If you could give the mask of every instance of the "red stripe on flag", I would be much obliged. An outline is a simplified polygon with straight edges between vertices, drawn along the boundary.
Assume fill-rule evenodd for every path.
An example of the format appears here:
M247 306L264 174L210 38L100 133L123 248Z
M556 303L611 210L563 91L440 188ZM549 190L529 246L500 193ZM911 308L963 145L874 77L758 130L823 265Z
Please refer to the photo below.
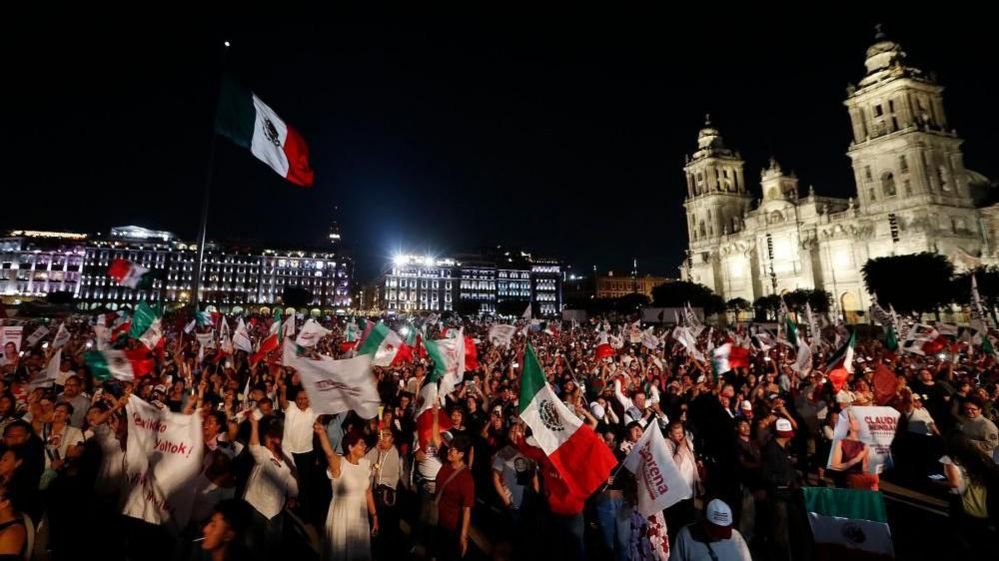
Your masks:
M288 172L286 179L295 184L304 187L311 187L314 182L314 173L309 164L309 155L308 148L302 136L295 130L288 125L286 140L283 148L289 164Z
M549 457L550 460L575 494L587 497L606 482L617 461L613 454L604 442L589 426L583 425Z
M128 274L131 267L130 263L123 259L114 259L111 263L106 274L120 283Z

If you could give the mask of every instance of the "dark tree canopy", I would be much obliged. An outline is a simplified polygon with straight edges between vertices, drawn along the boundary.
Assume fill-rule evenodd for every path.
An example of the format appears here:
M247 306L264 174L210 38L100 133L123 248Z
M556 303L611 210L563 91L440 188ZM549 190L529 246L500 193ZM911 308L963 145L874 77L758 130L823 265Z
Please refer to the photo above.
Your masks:
M700 284L683 281L678 281L661 285L653 289L653 301L656 307L683 307L688 303L693 307L701 307L706 315L722 313L726 312L726 304L722 297L716 294L709 288Z
M832 296L827 292L822 290L808 289L797 289L784 295L785 302L789 309L796 312L805 313L807 303L814 313L823 314L829 312Z
M868 260L862 269L865 283L868 291L876 296L880 304L885 307L892 306L900 313L922 313L935 312L942 306L955 300L953 277L954 267L944 255L925 253L882 257Z
M743 298L739 297L739 298L730 299L726 304L727 309L730 311L748 311L752 309L752 304L748 301Z

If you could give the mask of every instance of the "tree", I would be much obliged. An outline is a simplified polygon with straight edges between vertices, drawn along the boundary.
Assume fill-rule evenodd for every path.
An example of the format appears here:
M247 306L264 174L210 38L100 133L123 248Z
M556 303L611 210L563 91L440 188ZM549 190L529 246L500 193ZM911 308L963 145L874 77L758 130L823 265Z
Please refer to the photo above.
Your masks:
M726 307L728 311L736 312L737 313L743 311L748 311L752 309L752 306L750 302L740 297L738 298L731 299L726 303Z
M936 312L942 306L955 300L953 277L954 267L947 258L938 254L924 252L916 254L882 257L868 260L861 269L868 292L875 295L882 306L887 307L891 305L900 313L919 313Z
M753 304L756 314L757 321L768 321L771 317L776 318L778 311L780 308L780 297L776 295L769 295L758 298Z
M784 299L789 309L796 312L804 313L806 308L806 304L810 305L813 313L824 314L829 311L832 296L826 291L810 289L797 289L784 295Z
M286 286L282 293L282 304L287 307L292 307L298 309L307 307L312 301L313 297L311 292L301 287L291 286Z
M647 307L650 303L650 299L644 294L631 294L614 299L610 302L612 310L620 314L632 314L644 307Z
M999 268L993 266L988 268L984 266L955 276L953 280L953 293L955 302L962 305L968 305L971 301L971 276L974 274L982 304L996 322L995 308L999 305Z
M693 307L701 307L706 315L724 313L726 309L726 302L705 285L683 281L675 281L658 286L653 289L653 300L656 307L682 307L689 303Z

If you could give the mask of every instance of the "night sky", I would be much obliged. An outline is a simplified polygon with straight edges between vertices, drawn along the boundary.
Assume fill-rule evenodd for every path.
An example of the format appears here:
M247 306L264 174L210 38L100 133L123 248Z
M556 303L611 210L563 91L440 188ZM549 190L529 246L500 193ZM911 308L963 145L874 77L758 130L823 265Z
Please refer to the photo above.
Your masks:
M211 133L212 89L222 37L232 40L228 66L307 139L318 183L307 191L286 182L246 152L219 138L209 237L287 247L322 246L337 204L345 241L357 263L357 280L369 280L397 250L443 254L501 244L559 257L578 269L626 269L638 257L641 271L675 276L687 241L682 202L686 192L681 168L708 111L730 145L742 151L751 188L759 194L759 170L771 155L822 194L847 197L855 191L846 151L850 132L844 100L846 85L862 78L864 51L873 41L873 25L880 21L917 66L936 72L944 86L948 119L964 139L967 167L999 178L999 105L995 104L997 64L992 18L964 13L951 19L925 13L909 20L858 13L791 17L749 11L727 20L719 10L685 15L627 12L577 19L561 14L358 16L345 13L256 13L229 19L141 17L141 23L115 24L105 19L27 20L4 31L6 113L0 143L3 227L98 231L123 223L170 230L192 240L196 231Z

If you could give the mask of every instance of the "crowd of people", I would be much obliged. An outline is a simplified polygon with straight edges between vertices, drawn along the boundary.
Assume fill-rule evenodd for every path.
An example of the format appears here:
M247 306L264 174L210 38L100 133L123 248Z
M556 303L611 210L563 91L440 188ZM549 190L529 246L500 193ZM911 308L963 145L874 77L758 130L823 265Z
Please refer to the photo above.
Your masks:
M812 543L800 491L806 484L878 491L883 477L929 494L938 491L950 498L949 521L965 552L974 552L994 540L999 498L998 470L999 370L995 357L970 343L942 355L892 352L874 334L857 338L853 371L841 386L828 377L828 363L837 345L818 335L808 369L796 367L799 356L790 344L759 345L747 327L695 329L700 358L665 326L641 326L655 337L654 345L633 337L632 319L543 322L516 320L510 341L489 338L491 320L456 317L373 318L399 331L414 330L427 340L447 337L450 329L472 342L462 381L432 404L429 426L419 419L421 389L433 381L434 357L419 351L389 366L370 369L381 405L373 419L348 410L335 415L317 415L295 366L283 363L280 350L252 365L249 352L226 353L196 334L218 334L225 315L185 333L188 317L180 312L162 318L163 343L148 354L152 370L130 379L99 379L86 359L96 340L96 317L64 318L71 337L57 352L49 336L4 357L0 371L0 559L63 559L85 556L107 559L272 559L288 555L335 560L394 559L578 559L649 560L810 559ZM626 469L615 469L590 497L566 492L563 475L534 444L520 413L520 380L529 343L557 397L623 462L650 424L661 431L677 469L690 488L690 494L651 518L638 514L636 478ZM137 482L126 477L127 404L136 398L162 409L201 417L204 454L200 472L186 484L197 490L188 523L177 529L122 515L122 502ZM883 470L871 469L872 452L850 407L876 404L894 407L900 414L890 461ZM354 357L363 328L351 317L318 320L330 332L307 351L315 356ZM710 363L710 350L726 344L748 348L747 363L721 373ZM250 337L258 342L269 334L270 317L248 316ZM897 378L888 390L873 375L888 367ZM121 335L113 345L141 351L141 342ZM849 429L844 439L833 436L842 415ZM610 340L613 352L596 352ZM26 334L41 322L28 320Z

